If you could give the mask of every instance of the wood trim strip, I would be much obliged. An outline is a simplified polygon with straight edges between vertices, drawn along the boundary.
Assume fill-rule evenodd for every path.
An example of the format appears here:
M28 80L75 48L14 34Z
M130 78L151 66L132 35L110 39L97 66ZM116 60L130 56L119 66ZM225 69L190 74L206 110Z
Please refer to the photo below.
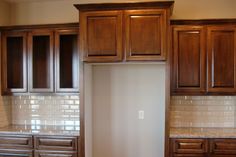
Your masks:
M174 2L175 1L159 1L157 2L138 2L120 3L106 3L88 4L74 4L74 5L78 10L83 11L101 10L121 10L134 9L155 8L170 8L172 9Z
M196 20L188 19L172 19L171 21L171 25L211 25L226 24L236 24L236 19L232 19L234 18L230 19L194 19Z
M31 25L21 25L5 26L1 26L0 28L1 32L2 30L4 31L9 30L7 31L12 30L10 31L19 30L24 30L39 29L45 28L46 29L58 29L73 28L79 28L79 23L62 23L60 24L47 24Z

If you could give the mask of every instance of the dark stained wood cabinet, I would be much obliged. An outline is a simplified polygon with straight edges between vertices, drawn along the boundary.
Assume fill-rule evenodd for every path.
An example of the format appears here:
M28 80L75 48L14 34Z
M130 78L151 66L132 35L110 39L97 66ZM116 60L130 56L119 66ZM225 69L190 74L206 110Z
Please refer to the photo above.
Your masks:
M21 150L9 149L5 149L1 150L0 148L0 157L33 157L34 155L33 156L33 151L31 150Z
M74 5L80 10L80 50L83 55L83 61L88 62L116 62L124 60L131 61L149 61L166 60L166 54L168 50L168 44L169 18L173 2L142 2L138 3L134 3L100 4L90 4Z
M78 139L77 137L67 136L35 136L34 139L35 157L56 157L54 156L61 157L78 157Z
M54 44L53 37L53 32L49 30L35 30L31 32L29 32L28 41L28 52L29 56L28 61L29 67L29 71L28 76L29 74L29 92L52 92L54 91L53 80L54 75L53 74L53 42Z
M211 26L207 28L207 39L208 61L208 92L225 93L235 93L236 91L236 27L234 26Z
M151 10L128 10L124 12L125 20L125 29L126 55L126 59L127 61L138 60L165 60L166 58L167 44L166 40L167 36L167 13L165 9L157 9L153 10L149 9Z
M14 157L18 156L23 157L33 157L33 139L31 135L22 135L0 134L0 156L3 157Z
M236 156L236 139L220 138L221 139L213 138L209 138L211 139L205 138L172 138L174 139L170 139L170 157L231 157Z
M235 21L229 20L174 20L172 23L172 54L171 58L172 62L171 71L171 94L174 95L236 95L236 28Z
M35 151L34 156L35 157L78 157L77 153L71 152L56 151Z
M205 36L205 31L203 26L172 26L172 43L173 47L172 52L173 52L172 57L173 58L172 63L172 90L171 88L173 94L204 94L206 91L206 56L205 41L206 43Z
M80 14L80 46L81 50L83 53L83 60L89 62L97 61L98 62L102 62L121 61L122 59L122 12L120 11L91 11L89 12L84 12Z
M27 50L26 52L27 44L27 33L23 31L21 32L15 32L7 31L2 33L2 85L2 94L8 94L22 92L27 92Z
M218 155L236 155L236 139L211 139L210 142L210 150L211 154Z
M172 149L171 150L173 154L197 154L204 155L208 150L208 145L207 140L203 139L172 139L171 142Z
M78 137L76 136L67 136L59 135L55 136L51 135L37 135L31 136L33 135L12 134L9 134L3 133L5 134L0 134L0 156L3 157L17 157L15 156L24 157L74 157L78 157Z
M78 38L79 38L78 34L78 30L74 29L66 30L57 30L55 33L55 76L56 92L79 92L79 62L78 43Z
M79 50L78 43L79 35L78 24L74 24L62 25L62 26L58 25L32 26L24 26L14 29L15 27L6 28L2 32L1 38L2 56L2 95L10 95L26 93L79 93Z

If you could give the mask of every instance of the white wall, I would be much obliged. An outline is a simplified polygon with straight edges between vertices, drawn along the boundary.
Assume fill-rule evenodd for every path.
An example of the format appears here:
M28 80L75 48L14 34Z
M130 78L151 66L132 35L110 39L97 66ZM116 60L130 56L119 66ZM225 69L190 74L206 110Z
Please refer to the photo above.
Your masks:
M3 1L0 1L0 26L2 26L9 25L10 23L10 4L7 3Z
M86 128L91 129L91 123L92 125L92 132L93 133L86 131L86 148L90 147L93 151L93 155L86 154L87 157L164 157L164 143L165 121L165 65L149 64L135 64L131 65L124 64L120 65L100 65L92 66L92 76L87 75L86 81L92 78L92 82L85 89L90 88L92 84L92 96L85 99L92 99L92 109L90 103L86 103L85 107L86 113L84 113L93 117L86 120ZM138 120L138 110L143 110L145 114L144 120ZM92 137L93 145L87 141L91 141L90 137Z
M87 3L91 3L114 2L118 2L141 1L151 1L149 0L90 0L58 0L56 1L51 1L45 2L45 1L26 3L27 2L21 3L16 3L12 5L11 10L11 24L14 25L40 24L57 23L78 22L78 13L77 9L72 4ZM236 18L235 7L236 9L236 0L175 0L173 18L178 19L192 19L213 18Z
M2 127L10 124L11 122L11 99L8 97L4 97L0 96L0 127ZM10 19L10 5L7 3L3 1L0 1L0 26L2 26L9 25ZM0 69L0 74L1 72L1 67ZM0 42L0 46L1 48L1 44ZM0 88L1 90L1 86L0 84Z
M192 19L221 18L236 18L236 10L235 12L236 4L236 0L175 0L173 16L171 17L174 19Z

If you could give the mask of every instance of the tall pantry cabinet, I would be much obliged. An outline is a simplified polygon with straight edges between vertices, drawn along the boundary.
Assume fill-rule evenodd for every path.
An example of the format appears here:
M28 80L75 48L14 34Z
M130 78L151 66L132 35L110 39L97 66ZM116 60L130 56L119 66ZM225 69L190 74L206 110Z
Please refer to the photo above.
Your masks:
M81 81L84 86L80 94L81 98L81 127L81 157L86 155L94 157L99 156L109 156L116 157L121 156L125 157L130 156L142 157L147 153L149 157L169 155L167 149L168 144L164 142L168 140L168 126L164 118L168 116L166 108L167 101L169 96L168 89L165 93L166 84L165 80L169 79L166 74L169 72L166 68L165 64L168 66L169 62L164 63L164 61L169 61L168 50L169 52L170 17L172 10L173 1L161 2L155 2L119 3L93 4L79 4L74 6L79 10L80 36L80 52L84 67L83 76ZM136 116L129 117L124 115L136 115L135 105L138 106L138 103L132 103L136 100L141 100L146 98L146 94L140 94L144 91L139 88L131 94L129 92L136 88L132 85L138 86L136 81L139 80L141 72L148 65L139 65L131 66L127 64L122 66L105 64L104 68L101 64L89 64L92 63L107 63L122 62L126 63L132 61L142 61L142 64L151 63L150 67L144 70L146 73L153 68L153 77L149 77L150 75L141 75L147 77L142 80L149 80L149 78L156 78L154 83L151 81L144 82L144 86L152 82L155 89L149 96L153 94L149 102L144 103L150 118L157 119L159 115L159 120L151 126L137 126L138 120ZM135 75L127 77L134 80L129 85L127 90L116 96L112 95L117 92L121 88L116 88L116 78L126 81L119 81L121 87L127 83L125 77L121 77L130 70L127 75L131 75L135 71ZM125 123L131 122L135 121L132 132L138 137L134 139L128 132L129 128ZM122 105L117 106L116 98L121 99L120 103L128 105L122 109L128 109L124 112L117 113ZM138 127L142 128L148 132L151 132L147 136L138 131ZM131 95L136 93L142 95L140 98L134 99ZM124 118L123 129L119 131L121 124L118 120ZM129 140L129 142L124 143L122 147L116 147L123 140ZM143 138L147 137L145 144L136 142ZM147 118L143 121L148 122L144 124L152 124L153 121ZM143 147L138 151L132 151L132 148ZM125 136L120 137L119 133L123 132ZM101 102L103 96L107 96L105 100ZM156 72L159 72L160 77L158 78ZM97 92L99 86L102 91ZM117 73L121 76L114 77ZM130 96L124 98L125 94ZM150 149L145 149L146 145ZM100 71L99 75L95 72ZM137 75L136 79L132 77ZM118 116L123 118L114 118ZM152 107L152 111L148 110ZM149 90L153 89L150 86ZM114 107L117 110L113 111ZM158 61L162 61L155 64ZM130 101L125 99L131 99Z

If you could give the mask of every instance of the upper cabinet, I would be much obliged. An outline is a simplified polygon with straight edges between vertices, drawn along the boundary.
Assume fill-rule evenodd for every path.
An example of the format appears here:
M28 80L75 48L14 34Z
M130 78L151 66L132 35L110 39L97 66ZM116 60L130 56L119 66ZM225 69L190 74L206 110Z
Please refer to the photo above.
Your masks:
M228 20L222 21L223 20L185 21L180 21L176 24L177 20L171 23L175 23L172 27L172 51L171 82L171 89L172 95L201 95L205 94L216 95L236 95L236 25L230 24ZM197 25L192 25L195 23Z
M38 26L32 26L33 28L23 28L19 29L7 28L2 33L2 43L1 41L2 49L2 95L13 95L17 93L79 93L79 62L78 39L79 39L78 32L78 27L73 25L73 27L66 27L62 26L53 28L34 28Z
M122 51L123 53L122 46L122 12L120 11L89 11L91 12L86 12L81 14L80 17L80 47L83 53L83 60L89 62L98 61L96 62L100 62L107 61L105 62L117 61L121 61L122 59Z
M88 62L117 62L125 60L128 61L148 61L165 60L168 47L169 23L169 19L173 2L152 2L146 3L128 3L106 4L96 4L74 5L79 9L80 13L80 51L83 55L83 61Z
M208 91L211 92L220 92L229 93L236 92L236 27L234 26L212 26L207 28L207 39L208 61Z
M69 30L57 30L55 33L55 71L56 87L55 89L57 93L60 92L79 92L79 65L78 40L79 38L77 29L71 29Z
M165 60L166 58L167 44L167 40L166 39L168 34L167 31L167 26L168 24L166 20L167 18L167 14L166 10L162 9L150 9L148 10L131 10L125 11L124 15L125 17L125 39L126 45L125 43L126 60L130 61L133 60Z
M23 92L27 92L27 49L27 33L23 31L21 32L6 32L2 33L2 67L2 94L7 94Z
M53 42L54 44L53 37L53 32L49 30L35 30L31 32L29 32L28 41L28 53L29 59L28 57L29 73L29 92L53 92L54 87L53 86Z
M206 60L205 37L205 32L203 26L174 26L172 30L173 55L172 76L172 92L178 94L178 93L185 94L190 94L203 93L205 92L206 78Z

